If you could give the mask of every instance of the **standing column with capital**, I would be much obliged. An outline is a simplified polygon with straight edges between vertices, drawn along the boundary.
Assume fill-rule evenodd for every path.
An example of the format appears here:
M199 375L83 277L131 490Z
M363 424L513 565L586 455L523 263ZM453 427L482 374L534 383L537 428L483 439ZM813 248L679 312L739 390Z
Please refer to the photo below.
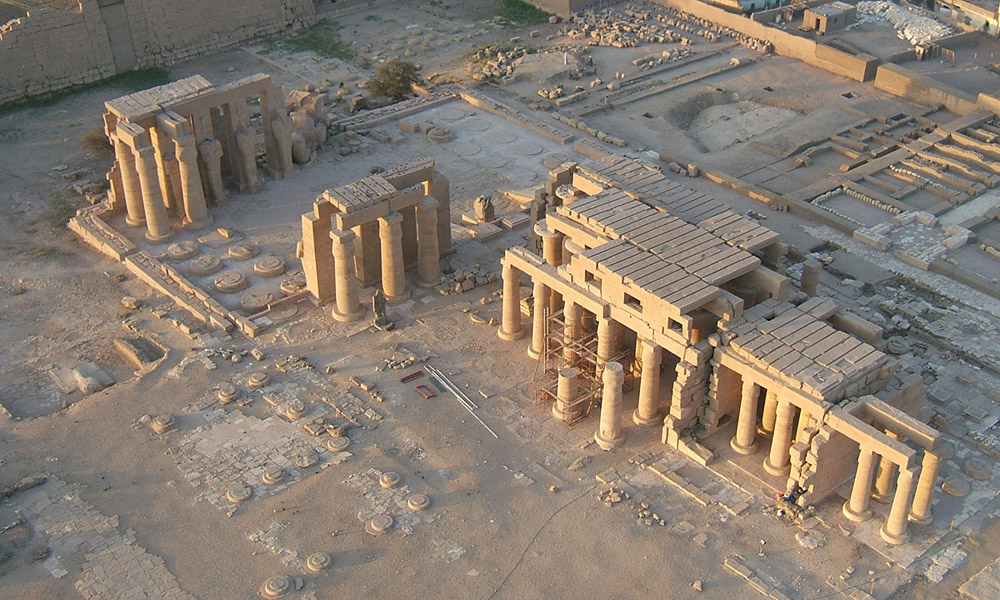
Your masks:
M333 317L338 321L344 322L359 320L364 314L366 310L360 305L359 290L355 260L355 244L356 236L354 232L350 230L343 231L333 230L330 235L333 241L332 253L334 258L336 303L333 312Z
M430 196L426 196L416 206L417 249L418 261L418 272L417 285L423 287L433 287L440 278L440 259L438 229L438 200Z
M520 299L520 288L521 270L506 263L502 263L503 290L502 305L502 318L497 336L506 341L514 341L523 338L526 333L521 320Z
M146 237L150 242L159 243L168 241L173 235L159 185L155 152L152 146L145 145L136 149L136 163L142 190L143 205L147 228Z
M849 500L844 503L842 510L845 517L852 521L859 522L867 520L871 515L870 503L872 479L876 454L872 450L862 446L859 453L857 470Z
M880 531L881 537L890 544L900 545L906 542L909 538L907 527L907 518L910 508L914 482L920 470L920 466L916 466L899 470L896 487L888 515Z
M919 525L925 525L933 522L933 515L931 511L931 507L940 462L939 451L935 450L925 449L923 455L920 474L917 482L913 500L908 517L909 521Z
M595 436L595 441L603 450L612 450L624 443L625 437L621 430L620 416L624 370L621 364L611 360L604 365L602 377L603 384L600 423Z
M642 368L640 381L639 402L637 409L633 412L633 421L639 426L654 426L663 422L659 413L660 387L660 369L662 357L662 349L651 340L646 339L642 341Z
M141 182L132 148L119 138L115 140L115 151L122 177L122 186L125 198L126 210L126 222L128 226L137 227L145 226L145 214L143 206L143 202Z
M187 134L179 137L174 140L177 161L179 166L184 212L184 226L188 229L196 230L203 229L212 224L212 217L208 214L206 200L198 167L198 153L195 139L193 135Z
M537 359L542 353L546 351L545 323L549 300L550 288L539 281L535 281L533 287L533 307L532 338L531 343L528 348L528 353L529 357Z
M559 233L551 231L545 227L545 221L537 223L535 230L541 239L543 247L543 257L546 263L554 267L559 267L562 263L563 251L563 242L564 236ZM555 290L551 290L549 301L550 303L550 314L554 314L563 308L563 299L561 294Z
M398 212L392 212L378 219L380 240L381 244L381 281L384 294L388 303L399 303L409 298L410 294L406 286L402 246L402 215Z

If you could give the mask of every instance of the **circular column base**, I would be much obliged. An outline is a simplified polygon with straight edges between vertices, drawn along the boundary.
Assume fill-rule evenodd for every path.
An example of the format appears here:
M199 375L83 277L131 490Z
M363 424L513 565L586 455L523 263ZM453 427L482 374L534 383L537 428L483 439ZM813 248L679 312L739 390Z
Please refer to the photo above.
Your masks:
M133 227L141 227L145 226L146 222L144 218L140 219L134 219L127 215L125 220L127 225Z
M637 408L632 415L632 420L636 425L644 427L653 427L662 424L663 419L658 413L650 417L641 417Z
M893 492L895 490L891 490L884 494L878 493L877 491L872 493L871 499L879 503L884 504L889 504L892 500L894 495Z
M773 429L768 430L760 426L758 426L756 430L757 434L765 436L769 436L773 435Z
M411 298L411 294L409 289L404 289L403 293L393 296L385 294L386 302L388 304L398 304L404 302Z
M167 232L158 236L153 234L147 230L145 236L148 241L152 243L163 243L168 241L174 237L174 233L172 230L168 230Z
M336 307L332 309L331 313L334 319L339 322L350 322L360 320L366 313L365 308L359 305L355 311L346 314L340 313Z
M749 455L753 454L757 452L759 447L756 441L752 442L749 446L744 446L738 443L735 437L730 440L731 448L740 454L745 455Z
M880 534L883 540L892 545L901 545L906 543L910 537L908 532L904 530L902 534L898 535L888 532L886 528L886 522L880 529Z
M606 451L614 450L621 446L625 440L625 436L619 431L618 435L612 438L603 438L599 429L595 434L594 439L599 447Z
M559 420L564 421L568 421L577 415L570 411L565 410L560 407L561 402L557 401L552 406L551 413L553 417Z
M916 517L911 513L908 517L908 521L913 524L918 525L927 525L933 522L934 516L932 512L928 511L923 517Z
M865 521L871 517L872 513L871 509L865 509L863 512L859 513L854 512L850 507L850 502L848 499L842 506L842 514L848 519L854 522L861 522Z
M200 230L205 229L212 225L214 221L211 215L209 215L202 219L195 221L190 221L185 218L183 227L188 230Z
M526 332L524 328L522 327L518 330L509 333L505 331L501 327L498 331L497 334L499 338L505 341L515 341L524 338Z
M415 285L420 288L426 289L435 287L440 281L440 275L432 280L425 280L418 276L415 280Z
M775 476L779 476L786 475L790 472L790 463L780 466L776 466L772 465L770 457L768 457L763 464L764 469L770 474Z
M527 354L530 358L535 359L537 360L541 355L541 351L536 351L530 344L527 349Z

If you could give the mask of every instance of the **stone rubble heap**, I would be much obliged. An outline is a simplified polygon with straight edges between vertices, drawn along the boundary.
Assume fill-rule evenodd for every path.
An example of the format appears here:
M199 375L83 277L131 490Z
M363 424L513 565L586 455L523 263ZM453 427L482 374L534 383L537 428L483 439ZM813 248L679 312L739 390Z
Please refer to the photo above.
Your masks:
M738 41L741 45L765 53L772 51L773 47L769 42L751 37L704 19L672 9L664 9L652 5L646 6L629 5L619 12L609 9L598 11L589 10L578 13L570 20L568 27L562 33L575 40L587 40L590 45L624 48L656 43L679 43L684 46L692 45L694 37L700 37L709 42L717 42L727 37Z
M929 42L946 36L954 32L954 28L940 21L924 10L910 6L904 6L884 0L862 1L857 4L858 14L873 17L877 20L885 20L892 24L897 31L897 36L913 45Z

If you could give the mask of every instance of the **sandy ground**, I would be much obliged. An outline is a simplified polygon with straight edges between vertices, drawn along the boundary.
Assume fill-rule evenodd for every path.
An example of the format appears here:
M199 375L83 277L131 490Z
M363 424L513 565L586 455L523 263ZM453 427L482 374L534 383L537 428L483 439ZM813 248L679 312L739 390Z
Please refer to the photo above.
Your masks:
M942 597L996 556L997 526L964 537L969 559L938 587L923 581L919 566L906 572L835 528L812 524L825 543L809 551L795 540L802 529L765 511L774 496L768 481L749 480L750 507L735 517L718 505L700 507L676 488L627 462L643 449L664 452L656 432L628 426L626 449L609 455L584 446L595 425L594 418L569 431L535 408L524 343L500 344L491 326L472 323L463 309L498 317L497 283L456 298L416 291L411 305L392 310L400 328L389 334L337 325L323 310L307 307L257 340L190 338L169 323L178 313L164 300L52 223L58 198L80 206L61 174L81 170L98 180L111 164L82 154L78 140L99 125L103 102L124 90L79 93L52 106L0 116L0 184L6 217L0 221L0 400L13 415L0 421L0 485L41 473L54 479L41 488L17 494L0 507L0 528L34 510L80 526L79 504L114 522L79 547L32 522L4 531L0 541L11 554L0 566L0 596L15 598L79 598L78 583L95 574L93 564L118 568L101 581L123 583L123 572L145 572L146 559L103 563L85 545L132 531L134 548L165 561L147 579L179 587L197 598L252 598L267 577L287 572L304 578L305 587L291 598L374 597L538 598L697 597L760 598L760 594L721 565L726 556L739 555L765 579L798 599L835 595L827 584L851 565L857 574L851 582L881 598ZM374 381L387 399L371 406L384 417L376 428L351 430L352 456L340 464L300 469L286 490L257 496L230 516L205 497L206 484L192 485L184 469L187 443L212 430L212 419L276 419L260 392L246 408L213 404L216 387L225 380L245 388L247 377L264 368L275 378L270 390L292 390L320 411L323 397L343 397L353 376ZM595 121L627 138L635 149L680 144L699 151L690 123L713 123L700 133L702 147L718 151L711 159L753 167L743 140L787 145L812 127L810 118L836 128L845 91L864 87L835 78L818 78L811 96L790 82L811 70L771 57L717 85L742 97L699 109L678 132L670 113L696 92L634 103L628 110L600 115ZM453 221L477 194L513 184L510 174L486 173L470 156L409 141L374 156L341 160L329 151L285 185L270 181L262 194L234 198L218 211L218 222L235 224L288 255L296 238L295 221L319 191L365 174L371 164L431 154L452 181ZM388 13L383 8L340 17L345 37L389 54L399 29L414 24L449 42L420 57L425 70L463 74L467 49L513 33L484 27L485 6L439 8L409 2ZM172 67L172 79L198 73L220 82L263 70L290 88L327 76L363 78L364 70L315 62L299 70L279 57L258 58L250 47ZM495 440L447 395L424 401L399 381L402 371L372 371L397 345L427 355L479 401L481 417L499 433ZM367 536L357 516L371 510L377 486L363 483L370 469L398 471L408 492L428 494L433 504L417 521L381 537ZM627 501L609 509L598 501L596 475L613 466L664 517L664 527L641 524ZM46 370L84 361L100 366L119 383L87 398L59 393ZM153 371L137 374L111 347L110 340L130 332L124 326L156 339L169 351ZM496 269L503 249L523 241L523 229L486 244L467 242L451 260L454 267ZM766 222L802 253L822 245L796 216L768 211ZM210 344L264 351L263 362L199 361ZM305 574L294 561L318 550L331 553L334 567L319 575ZM742 211L762 210L759 204L698 179L683 183L711 191ZM599 67L611 72L628 67L631 54L596 49ZM165 413L176 416L178 429L159 437L148 428L148 417ZM303 356L316 370L281 374L275 364L288 355ZM827 272L823 289L847 304L859 298ZM55 578L41 548L70 547L56 561L67 574ZM537 83L517 83L509 91L529 100ZM142 308L131 312L120 305L124 295L138 298ZM270 531L267 546L249 538ZM778 98L762 102L769 84ZM551 148L523 160L538 162ZM530 165L518 163L522 183ZM570 471L579 457L589 463Z

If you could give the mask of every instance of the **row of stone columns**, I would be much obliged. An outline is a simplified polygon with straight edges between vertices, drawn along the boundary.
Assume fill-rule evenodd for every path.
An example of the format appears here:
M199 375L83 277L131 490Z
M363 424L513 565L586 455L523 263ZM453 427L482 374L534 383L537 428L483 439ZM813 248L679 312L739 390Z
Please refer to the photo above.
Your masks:
M748 455L756 453L759 447L756 437L756 432L769 433L772 438L768 454L762 466L769 473L776 476L787 475L790 470L790 456L789 452L794 433L793 428L797 407L790 402L780 399L776 393L771 390L767 390L762 420L758 428L757 418L761 386L748 378L744 378L735 436L731 439L731 447L740 454Z
M155 149L149 143L137 143L134 147L118 138L115 143L115 151L122 182L122 191L125 197L126 223L134 227L147 226L146 238L155 243L165 242L172 237L162 179L159 169ZM198 149L193 135L187 134L173 140L176 153L173 160L177 163L177 176L183 211L183 222L185 227L191 229L203 229L213 222L208 214L206 198L202 185L198 161ZM142 138L132 137L135 142Z
M940 461L938 454L934 450L924 449L922 464L901 469L885 457L880 458L879 479L895 480L895 493L885 489L879 496L878 483L873 495L872 481L875 470L876 451L863 445L859 453L857 469L850 497L843 506L843 514L852 521L861 522L871 517L870 501L874 499L886 501L891 497L889 513L880 531L881 536L886 542L896 545L904 543L909 539L908 522L926 524L934 520L930 510Z

